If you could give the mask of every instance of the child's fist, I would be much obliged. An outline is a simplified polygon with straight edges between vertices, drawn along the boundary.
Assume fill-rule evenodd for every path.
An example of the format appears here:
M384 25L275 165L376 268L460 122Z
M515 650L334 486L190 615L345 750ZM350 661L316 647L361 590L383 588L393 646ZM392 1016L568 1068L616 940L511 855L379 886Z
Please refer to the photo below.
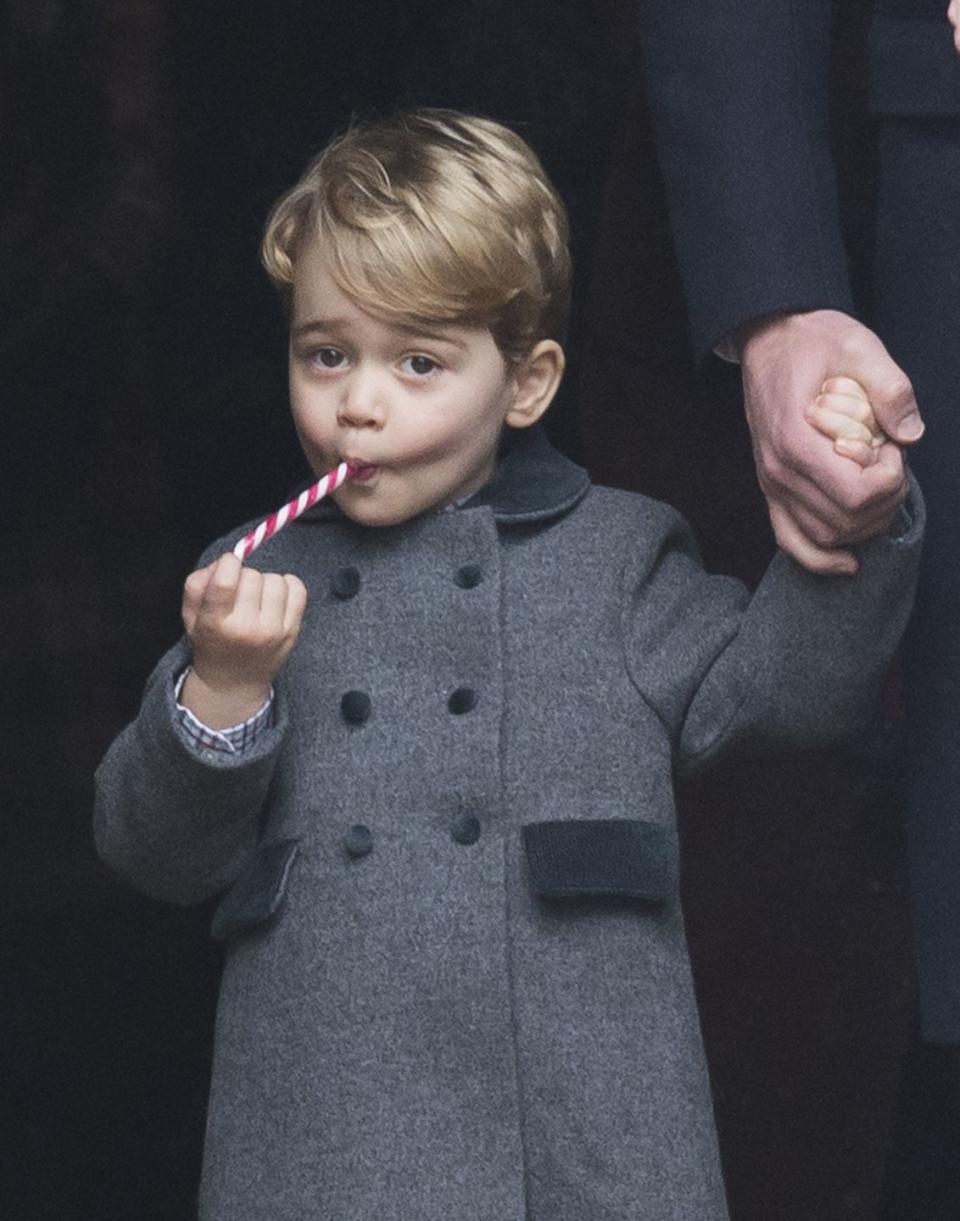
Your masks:
M866 393L858 381L845 377L833 377L822 383L820 394L807 411L807 419L819 431L833 440L836 452L855 461L865 468L877 461L879 448L888 439L880 427Z
M193 665L181 693L181 703L212 729L241 723L258 710L268 695L273 680L286 661L297 640L307 601L307 592L301 580L293 575L265 574L244 566L230 551L206 567L189 574L184 586L182 613L185 629L193 647Z

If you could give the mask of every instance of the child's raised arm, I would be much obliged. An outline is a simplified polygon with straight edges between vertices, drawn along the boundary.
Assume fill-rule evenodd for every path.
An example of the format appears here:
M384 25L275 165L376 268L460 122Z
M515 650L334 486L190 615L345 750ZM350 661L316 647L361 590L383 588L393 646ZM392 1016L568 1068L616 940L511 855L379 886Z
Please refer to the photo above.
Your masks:
M807 419L817 430L833 440L836 452L853 460L863 467L873 465L878 459L880 446L889 439L880 427L866 392L859 382L847 377L833 377L823 383L820 394L806 412Z
M98 850L104 861L144 893L178 903L195 903L212 896L233 882L257 845L261 817L288 722L283 701L274 702L270 723L240 749L213 749L180 732L178 701L207 729L217 730L245 723L259 711L296 641L308 594L297 576L263 573L242 565L233 553L228 552L188 576L184 589L183 618L187 634L161 660L148 681L138 717L115 739L97 772L94 828ZM177 681L186 671L187 676L177 695Z

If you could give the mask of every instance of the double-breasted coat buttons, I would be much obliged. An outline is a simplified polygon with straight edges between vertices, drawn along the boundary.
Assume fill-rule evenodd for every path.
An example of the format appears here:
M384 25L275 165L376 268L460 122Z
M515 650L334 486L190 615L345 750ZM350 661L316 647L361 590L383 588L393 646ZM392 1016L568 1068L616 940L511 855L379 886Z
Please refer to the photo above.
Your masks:
M461 589L473 589L479 584L482 578L482 570L480 566L476 564L465 564L457 569L454 575L454 581Z
M457 687L450 695L448 699L448 710L455 715L463 715L473 710L476 706L479 698L475 690L469 687Z
M347 692L342 696L340 704L342 716L348 724L361 725L370 717L372 706L370 698L367 693L357 690L352 690Z
M345 600L352 598L358 593L361 586L361 579L359 571L354 566L348 566L338 569L331 578L331 590L338 599Z
M371 830L364 824L355 824L349 828L344 838L344 847L348 855L354 859L358 859L369 854L373 847L373 836Z
M451 827L451 835L454 841L462 845L470 845L476 843L481 833L480 821L475 815L458 815Z

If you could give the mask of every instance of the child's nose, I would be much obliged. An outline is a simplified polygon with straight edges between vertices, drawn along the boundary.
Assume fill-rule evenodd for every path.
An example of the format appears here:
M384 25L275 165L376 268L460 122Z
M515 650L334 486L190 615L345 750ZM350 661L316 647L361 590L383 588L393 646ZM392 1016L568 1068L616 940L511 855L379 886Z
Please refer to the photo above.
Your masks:
M353 373L344 389L338 412L338 422L344 427L381 427L385 420L385 406L382 387L374 373L357 369Z

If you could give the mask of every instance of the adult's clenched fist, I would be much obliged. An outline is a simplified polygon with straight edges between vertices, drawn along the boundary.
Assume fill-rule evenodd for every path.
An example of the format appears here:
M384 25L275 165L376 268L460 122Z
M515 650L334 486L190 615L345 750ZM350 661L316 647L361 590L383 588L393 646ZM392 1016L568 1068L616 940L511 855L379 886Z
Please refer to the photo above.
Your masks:
M916 442L922 434L923 426L910 382L872 331L848 315L831 309L766 317L748 329L741 350L745 405L760 482L778 544L809 570L824 573L853 573L858 565L848 546L875 536L888 527L908 490L901 447ZM808 412L831 379L849 377L863 386L879 426L890 440L878 448L875 461L864 470L833 451L833 443L810 426Z

